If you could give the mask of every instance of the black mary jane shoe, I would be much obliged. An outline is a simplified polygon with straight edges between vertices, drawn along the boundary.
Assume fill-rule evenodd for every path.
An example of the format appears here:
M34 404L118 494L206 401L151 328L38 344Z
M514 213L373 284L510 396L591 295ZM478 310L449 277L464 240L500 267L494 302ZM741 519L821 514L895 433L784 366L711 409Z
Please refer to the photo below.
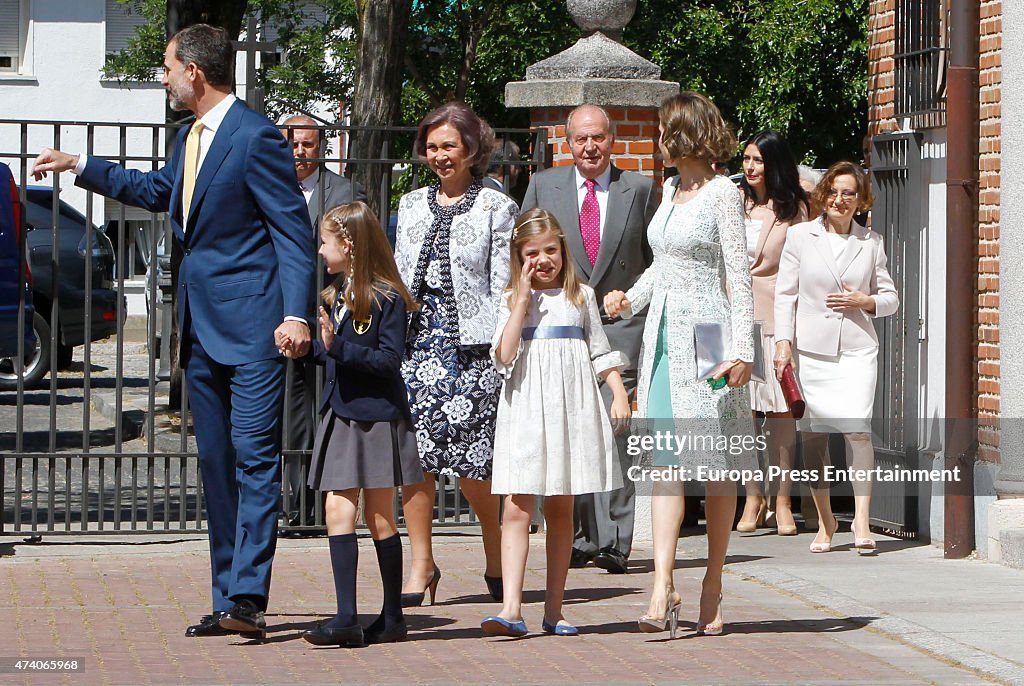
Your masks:
M383 617L379 617L374 622L363 631L363 639L367 645L374 644L397 642L405 640L408 635L408 628L404 618L397 622L393 622L389 627Z
M359 647L365 645L363 629L359 624L338 628L328 628L325 623L317 624L315 628L304 631L301 636L306 641L314 645L323 646L336 645L342 647Z
M188 626L185 632L185 637L196 637L219 636L227 635L237 633L234 631L222 628L218 622L229 613L225 611L219 611L202 617L198 623L194 625Z
M503 602L503 581L501 576L493 577L484 574L483 577L490 595L495 602Z

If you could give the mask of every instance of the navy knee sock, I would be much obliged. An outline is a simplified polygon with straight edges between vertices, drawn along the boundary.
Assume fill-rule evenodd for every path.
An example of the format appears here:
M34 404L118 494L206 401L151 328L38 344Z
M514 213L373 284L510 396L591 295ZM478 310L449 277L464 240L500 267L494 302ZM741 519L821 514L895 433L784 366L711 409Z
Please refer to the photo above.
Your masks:
M374 541L382 581L384 598L381 616L373 623L379 630L403 620L403 615L401 603L401 590L403 570L402 548L400 535L396 533L390 537ZM381 623L385 626L376 626Z
M337 601L337 615L326 624L327 628L341 628L350 626L357 623L356 604L356 579L358 556L358 546L356 533L337 535L328 537Z

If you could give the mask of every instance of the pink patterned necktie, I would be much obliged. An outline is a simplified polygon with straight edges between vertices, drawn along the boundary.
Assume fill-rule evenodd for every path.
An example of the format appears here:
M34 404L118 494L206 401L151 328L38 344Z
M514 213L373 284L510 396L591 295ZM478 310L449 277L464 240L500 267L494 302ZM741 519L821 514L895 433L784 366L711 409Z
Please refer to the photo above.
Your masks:
M600 210L595 190L595 181L591 179L585 179L586 194L580 210L580 229L583 242L587 255L592 266L595 264L600 245Z

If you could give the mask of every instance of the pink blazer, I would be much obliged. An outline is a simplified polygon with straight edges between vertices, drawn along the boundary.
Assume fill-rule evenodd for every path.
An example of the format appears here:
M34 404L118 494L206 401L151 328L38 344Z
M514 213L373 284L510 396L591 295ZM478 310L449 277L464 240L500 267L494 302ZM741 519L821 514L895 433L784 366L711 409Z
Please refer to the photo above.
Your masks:
M774 335L774 301L777 276L781 257L791 223L776 219L771 223L763 222L754 253L754 260L751 268L752 286L754 301L754 319L763 322L762 335ZM806 213L802 209L796 217L797 224L806 220Z
M854 350L877 346L878 341L871 318L892 315L900 304L893 282L886 268L887 258L880 235L854 222L845 250L838 261L834 258L821 218L793 226L788 233L778 272L775 296L775 341L790 340L798 350L821 355L836 355L841 351ZM844 284L869 295L875 300L875 314L871 315L861 309L843 314L825 306L825 295L842 291Z

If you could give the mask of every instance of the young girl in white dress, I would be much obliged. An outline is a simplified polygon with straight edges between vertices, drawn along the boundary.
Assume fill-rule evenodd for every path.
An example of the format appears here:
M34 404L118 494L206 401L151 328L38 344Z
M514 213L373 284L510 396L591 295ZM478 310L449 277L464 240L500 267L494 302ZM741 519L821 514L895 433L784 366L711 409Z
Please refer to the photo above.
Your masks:
M631 411L618 368L627 362L619 352L611 350L600 319L594 291L578 279L560 227L552 214L540 208L523 213L516 226L511 245L511 270L507 297L502 299L491 354L504 380L498 408L493 461L492 492L506 495L502 527L503 608L497 616L488 617L480 624L487 635L522 636L528 632L520 610L529 543L529 530L536 496L542 496L546 527L547 573L543 631L554 635L575 635L579 631L562 617L562 606L573 538L573 495L609 491L622 486L616 459L614 432L627 430ZM611 422L605 410L598 385L598 375L612 388Z

